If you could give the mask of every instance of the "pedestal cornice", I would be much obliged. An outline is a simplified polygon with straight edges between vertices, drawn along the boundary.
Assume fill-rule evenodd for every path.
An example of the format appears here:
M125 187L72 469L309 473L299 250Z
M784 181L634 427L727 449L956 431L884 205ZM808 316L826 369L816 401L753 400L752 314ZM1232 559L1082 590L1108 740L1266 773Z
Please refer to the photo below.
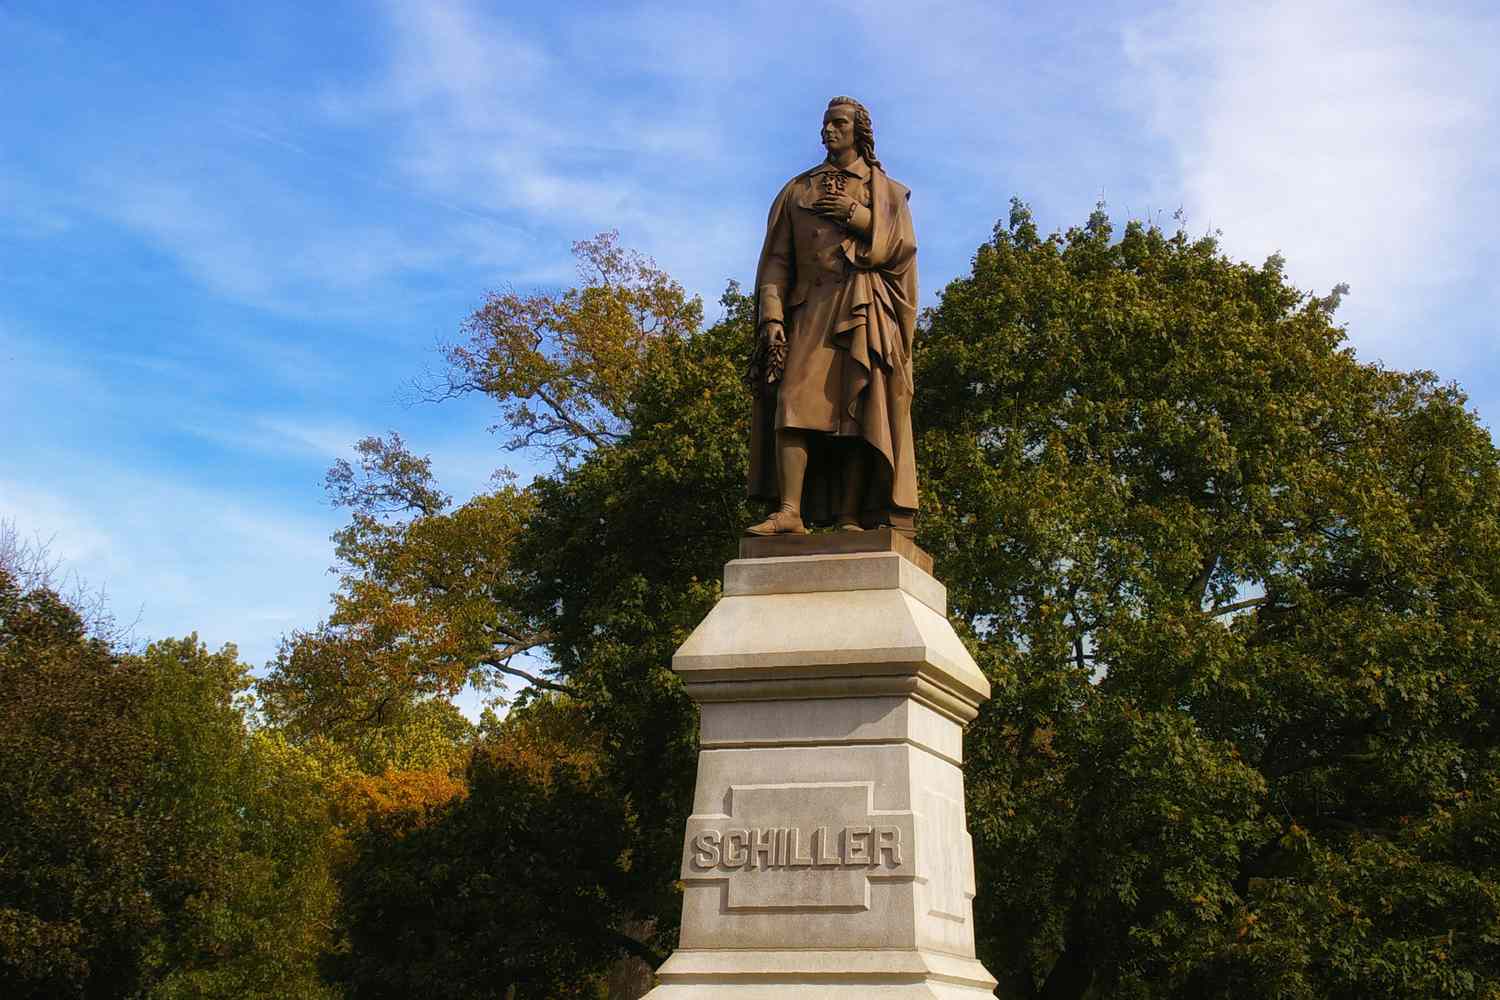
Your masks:
M673 665L697 702L717 701L911 695L960 722L970 721L990 694L990 686L946 618L946 593L942 585L900 553L888 551L739 559L725 566L724 596L674 656Z

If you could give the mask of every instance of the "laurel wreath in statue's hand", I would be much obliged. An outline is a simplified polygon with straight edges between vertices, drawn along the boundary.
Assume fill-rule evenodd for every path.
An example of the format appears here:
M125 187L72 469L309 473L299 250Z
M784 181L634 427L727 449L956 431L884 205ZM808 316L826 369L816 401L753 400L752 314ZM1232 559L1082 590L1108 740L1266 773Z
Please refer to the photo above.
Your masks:
M785 371L787 348L786 334L783 323L776 321L768 321L763 326L743 380L747 388L754 394L781 382Z

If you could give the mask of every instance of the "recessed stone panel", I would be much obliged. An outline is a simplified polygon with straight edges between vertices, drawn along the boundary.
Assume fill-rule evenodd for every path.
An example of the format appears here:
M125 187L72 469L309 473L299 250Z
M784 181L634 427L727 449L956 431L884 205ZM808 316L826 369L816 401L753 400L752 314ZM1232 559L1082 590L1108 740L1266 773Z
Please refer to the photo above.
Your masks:
M684 882L724 882L728 910L788 909L793 910L860 910L869 908L869 879L913 879L916 875L913 813L909 811L886 811L873 808L874 782L786 783L729 786L723 813L693 815L687 823L682 870Z

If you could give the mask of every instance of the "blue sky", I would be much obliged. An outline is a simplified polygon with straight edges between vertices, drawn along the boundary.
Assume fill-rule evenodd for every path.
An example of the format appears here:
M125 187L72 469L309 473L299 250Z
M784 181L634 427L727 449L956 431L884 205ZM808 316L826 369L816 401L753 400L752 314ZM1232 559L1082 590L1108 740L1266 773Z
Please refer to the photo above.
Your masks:
M905 3L277 3L0 3L0 428L0 517L46 540L76 573L103 587L142 639L197 631L212 644L234 640L249 663L264 663L283 631L312 625L326 612L332 532L342 519L322 498L321 473L360 436L395 429L432 459L449 492L470 496L498 465L532 466L499 450L483 400L409 407L402 392L489 289L561 286L573 276L569 244L611 227L704 297L711 317L726 279L749 281L770 199L783 180L818 159L817 126L827 98L848 92L872 108L881 160L912 190L924 300L931 305L1019 194L1048 229L1080 222L1101 197L1118 220L1185 213L1190 230L1221 229L1227 250L1255 262L1279 250L1300 287L1353 286L1342 313L1360 356L1459 380L1488 419L1500 410L1500 352L1495 335L1500 206L1500 16L1492 5L1341 2L1159 4Z

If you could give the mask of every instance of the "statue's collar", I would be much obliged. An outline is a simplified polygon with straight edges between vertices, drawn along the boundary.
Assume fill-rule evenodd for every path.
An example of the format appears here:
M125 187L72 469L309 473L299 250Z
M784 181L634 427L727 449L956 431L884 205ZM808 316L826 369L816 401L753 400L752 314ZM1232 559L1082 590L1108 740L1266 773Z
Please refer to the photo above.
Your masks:
M861 179L867 180L870 175L870 169L866 161L861 157L856 157L848 167L841 168L830 161L826 161L811 171L813 175L829 172L841 172L850 174Z

